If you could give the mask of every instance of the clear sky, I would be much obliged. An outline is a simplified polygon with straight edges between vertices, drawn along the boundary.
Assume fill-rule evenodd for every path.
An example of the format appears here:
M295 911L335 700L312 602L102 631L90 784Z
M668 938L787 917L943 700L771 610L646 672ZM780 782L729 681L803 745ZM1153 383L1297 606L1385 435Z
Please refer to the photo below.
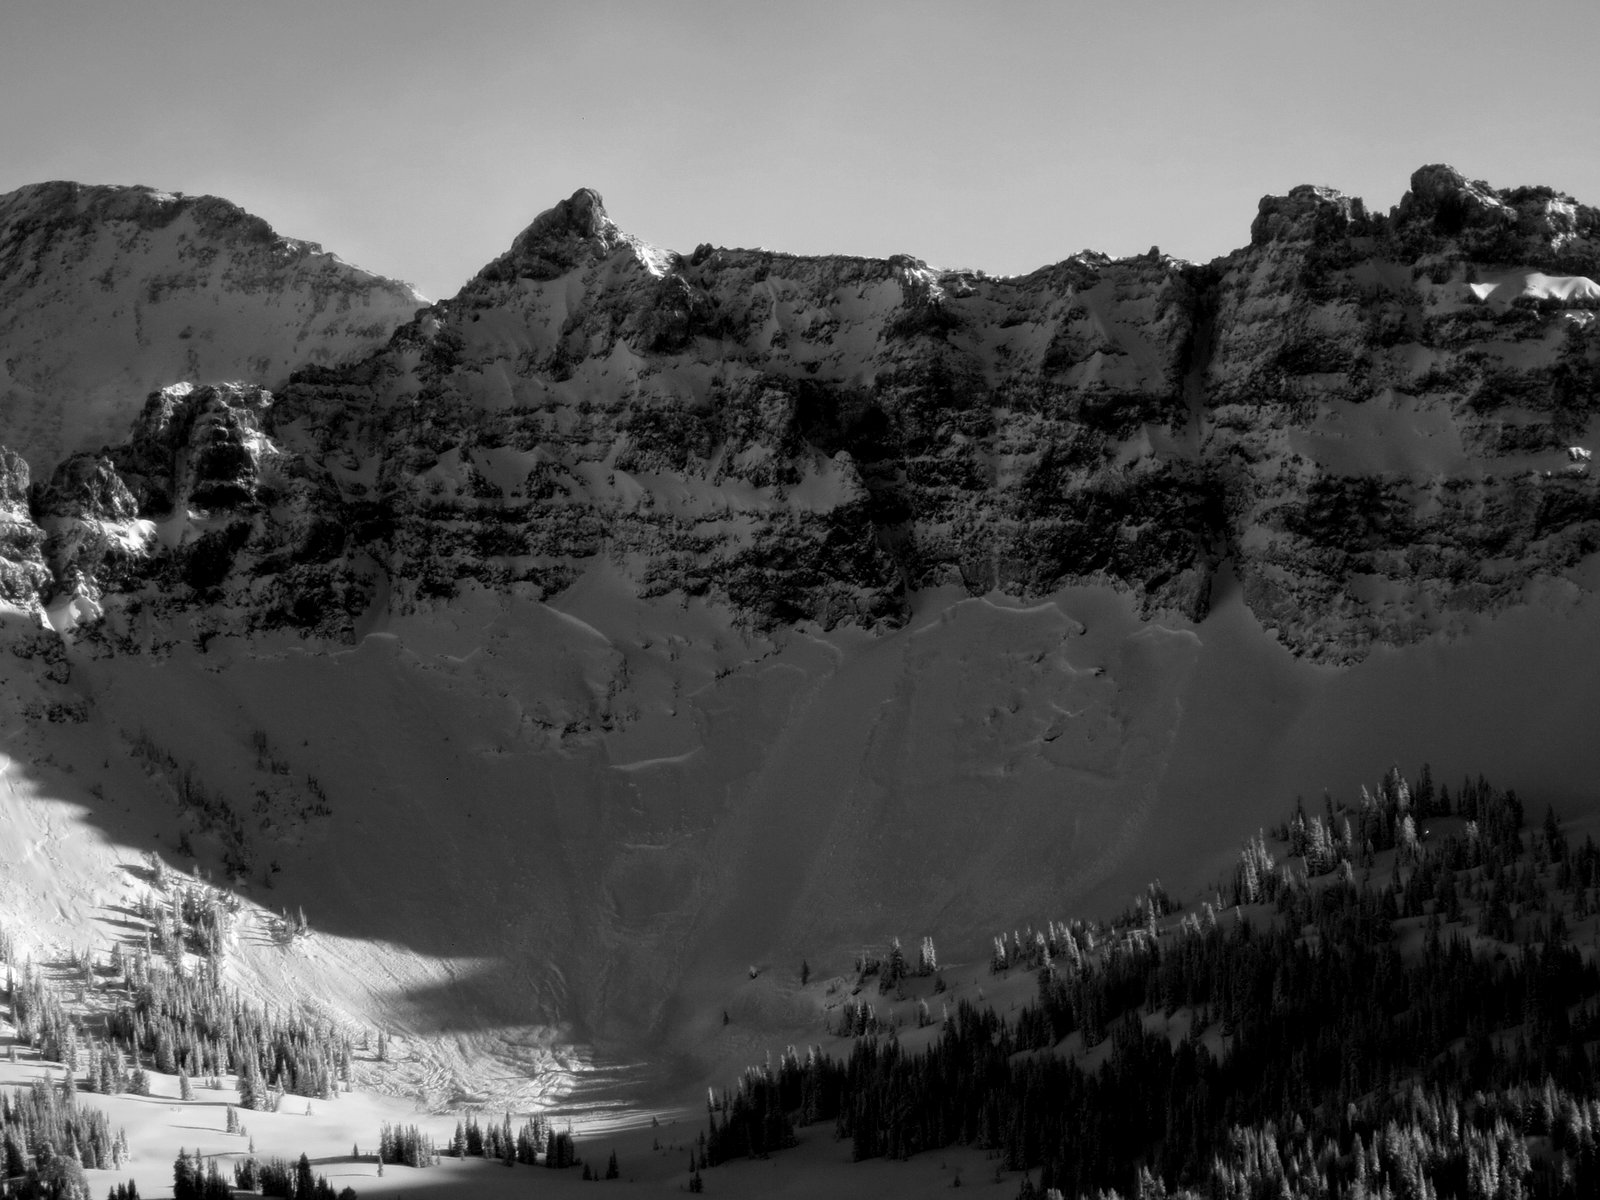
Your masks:
M412 281L431 297L451 294L540 211L582 185L599 189L620 226L660 246L687 251L702 241L808 252L913 253L934 265L1019 273L1087 247L1125 255L1150 247L1202 261L1245 242L1258 198L1303 182L1329 183L1384 209L1398 201L1414 168L1440 160L1499 186L1544 182L1600 204L1599 4L1397 0L1374 3L1200 0L1089 3L799 2L740 0L538 3L525 0L158 2L142 0L0 0L0 191L43 179L130 183L227 196L289 235L320 241L352 262Z

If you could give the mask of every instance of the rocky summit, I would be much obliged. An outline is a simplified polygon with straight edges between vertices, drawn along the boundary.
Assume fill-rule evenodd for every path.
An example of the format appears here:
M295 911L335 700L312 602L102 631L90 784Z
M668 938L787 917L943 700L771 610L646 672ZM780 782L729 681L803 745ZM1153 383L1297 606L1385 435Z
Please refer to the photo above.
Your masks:
M755 630L797 623L896 626L917 591L944 585L1029 598L1082 582L1131 592L1143 611L1203 618L1220 577L1238 578L1250 609L1297 654L1342 663L1503 607L1600 546L1600 504L1587 463L1600 336L1600 213L1546 187L1500 190L1430 165L1386 216L1330 188L1305 186L1261 201L1246 247L1202 266L1151 253L1121 260L1087 252L1021 277L932 269L916 258L803 257L756 249L658 250L620 231L588 189L544 212L456 295L389 329L407 296L270 232L221 201L180 201L143 190L47 185L5 197L0 227L8 393L65 375L77 347L102 335L72 320L107 295L140 369L108 374L84 395L124 388L102 412L131 414L149 386L193 378L153 394L120 440L52 462L23 505L25 468L8 457L4 585L11 600L128 638L127 612L189 610L217 633L284 626L347 639L379 600L398 611L440 603L468 585L543 599L563 590L599 561L614 565L644 597L710 597ZM72 443L73 403L24 423L9 398L4 432L37 468Z

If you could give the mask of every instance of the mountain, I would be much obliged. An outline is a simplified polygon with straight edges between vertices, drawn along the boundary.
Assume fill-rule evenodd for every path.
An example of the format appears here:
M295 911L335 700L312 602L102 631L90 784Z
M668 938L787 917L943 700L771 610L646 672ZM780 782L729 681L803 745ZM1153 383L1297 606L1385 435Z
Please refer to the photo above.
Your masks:
M377 348L426 301L411 287L352 267L313 243L279 237L265 221L216 196L181 196L146 188L51 182L21 188L0 197L0 346L0 442L25 456L35 472L48 472L68 453L98 448L123 436L146 393L171 383L245 379L276 387L299 364L339 362Z
M969 958L1001 927L1085 906L1112 909L1157 875L1175 890L1199 887L1296 791L1346 794L1391 760L1512 779L1532 803L1591 804L1582 783L1600 766L1587 725L1600 700L1596 489L1586 463L1596 358L1596 211L1546 189L1497 190L1427 166L1389 215L1322 187L1263 199L1247 246L1210 264L1086 253L1020 278L931 269L917 259L802 258L763 250L660 251L620 231L588 190L543 213L453 298L423 309L357 362L154 389L121 438L30 481L17 455L4 460L0 565L15 650L0 671L17 734L4 748L18 787L96 827L80 869L114 871L119 846L175 857L181 843L261 906L301 905L318 934L302 954L241 950L241 977L406 1031L434 1057L413 1082L437 1104L473 1095L520 1105L648 1055L675 1083L808 1028L789 978L799 962L844 963L863 945L930 934ZM34 916L41 940L83 940L39 888L0 899ZM14 846L57 846L63 835L43 816Z
M1220 563L1237 573L1250 606L1297 654L1343 663L1514 601L1531 579L1564 570L1594 547L1595 484L1565 450L1588 439L1595 356L1595 211L1541 188L1496 193L1440 167L1419 170L1403 204L1385 218L1326 188L1263 200L1248 247L1202 268L1153 254L1117 262L1089 253L1019 279L930 270L916 259L820 259L702 247L687 257L657 251L620 232L587 190L542 215L453 299L425 310L380 352L347 369L303 370L275 400L273 435L328 495L321 509L353 537L292 557L349 598L361 589L345 568L357 547L386 573L398 604L449 596L464 579L541 596L558 593L605 551L645 595L715 595L754 626L904 623L912 592L942 585L1036 597L1072 583L1106 583L1135 595L1142 611L1203 617Z

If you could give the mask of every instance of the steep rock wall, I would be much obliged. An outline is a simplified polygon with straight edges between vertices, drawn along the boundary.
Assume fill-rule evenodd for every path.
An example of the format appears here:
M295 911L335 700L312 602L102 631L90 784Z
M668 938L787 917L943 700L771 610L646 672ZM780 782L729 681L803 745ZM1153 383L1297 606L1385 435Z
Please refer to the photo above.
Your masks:
M161 603L230 604L219 629L284 622L348 636L380 593L398 612L447 601L465 581L540 598L560 592L601 559L618 565L642 595L714 596L752 627L901 623L913 591L946 584L1031 597L1074 583L1107 583L1134 594L1142 610L1203 618L1221 563L1241 579L1249 605L1296 652L1336 663L1361 658L1374 643L1405 643L1515 601L1531 580L1567 569L1600 544L1600 505L1587 467L1566 452L1589 439L1599 339L1596 211L1542 188L1498 191L1428 166L1395 212L1380 217L1332 189L1307 187L1262 201L1249 246L1201 268L1153 253L1116 261L1089 252L1021 278L932 270L916 259L803 258L759 250L658 251L616 229L595 193L582 191L543 214L454 298L422 311L381 350L353 366L302 369L259 417L278 483L225 499L251 530L215 542L212 586L164 590ZM260 597L309 590L311 601L263 609ZM162 518L166 499L140 499L138 520ZM126 449L108 458L117 473L137 472ZM109 590L138 591L137 571Z

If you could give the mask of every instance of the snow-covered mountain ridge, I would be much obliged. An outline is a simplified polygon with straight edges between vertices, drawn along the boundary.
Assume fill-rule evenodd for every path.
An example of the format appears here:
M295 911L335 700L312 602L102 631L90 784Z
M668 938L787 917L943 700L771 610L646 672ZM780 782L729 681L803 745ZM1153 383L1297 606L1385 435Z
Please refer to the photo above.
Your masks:
M181 196L144 187L94 186L51 181L0 195L0 441L26 457L36 473L52 470L64 455L122 439L148 391L184 380L200 383L242 379L277 387L302 363L334 363L372 351L427 301L408 286L350 266L313 243L280 237L262 220L215 196Z
M1546 188L1497 191L1442 167L1425 167L1395 212L1380 217L1332 189L1307 187L1261 201L1249 246L1203 267L1152 254L1116 261L1089 252L1021 278L932 270L916 259L813 258L703 246L686 256L656 250L617 229L594 192L582 191L543 214L454 298L422 311L383 348L355 366L302 369L262 412L261 440L288 490L245 483L205 517L212 535L237 526L226 564L205 586L164 590L163 602L208 605L241 629L290 619L321 633L348 634L380 589L401 607L449 597L465 579L543 597L560 592L601 555L620 562L643 595L714 595L755 625L903 622L914 590L945 585L1034 597L1071 583L1106 582L1135 593L1143 610L1203 616L1219 564L1230 562L1252 608L1295 652L1345 662L1516 600L1530 579L1567 569L1598 543L1595 481L1565 451L1588 440L1599 340L1600 214ZM199 545L185 534L140 568L101 577L94 547L55 551L53 595L124 593ZM295 584L321 597L294 617L260 602L292 563ZM73 518L66 496L90 468L77 462L49 489L54 520ZM168 520L171 493L160 487L139 504L139 520ZM307 523L339 533L306 543Z

